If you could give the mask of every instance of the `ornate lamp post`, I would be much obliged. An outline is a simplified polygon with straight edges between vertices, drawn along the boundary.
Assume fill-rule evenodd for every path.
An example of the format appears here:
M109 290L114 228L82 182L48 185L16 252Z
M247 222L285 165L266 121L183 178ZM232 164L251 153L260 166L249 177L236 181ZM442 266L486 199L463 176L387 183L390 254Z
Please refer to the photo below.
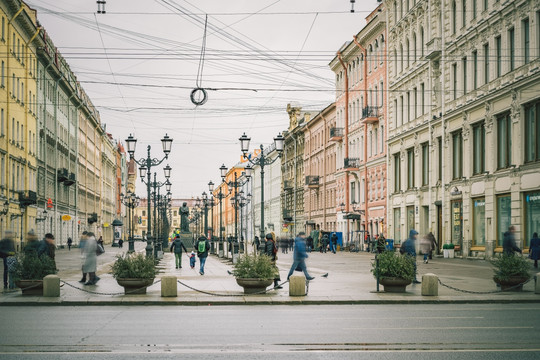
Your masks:
M204 209L204 234L206 238L210 240L210 238L208 228L208 210L209 202L208 197L206 192L203 192L202 195L202 201Z
M156 178L158 173L154 172L154 181L150 185L153 190L152 195L153 193L154 213L154 228L155 232L154 241L154 257L157 257L158 251L160 251L163 243L163 238L160 242L158 238L160 234L157 227L158 225L158 221L157 212L158 204L160 197L160 191L161 187L165 186L169 187L170 183L169 179L171 174L171 168L168 164L164 169L164 174L166 178L166 182L158 182ZM142 178L143 183L146 182Z
M223 242L223 216L222 218L223 212L223 206L222 208L223 199L230 195L230 193L227 189L227 193L223 193L223 187L227 187L227 183L225 182L226 172L227 174L227 169L224 164L220 168L220 172L222 180L222 186L220 186L218 194L214 194L214 184L211 180L208 184L209 188L209 192L215 199L219 200L220 213L219 226L219 257L224 257Z
M122 204L128 208L128 242L129 244L128 253L132 253L136 250L134 248L133 219L133 211L139 204L140 198L134 193L128 193L127 196L122 193L120 196Z
M249 150L250 138L244 133L239 139L243 155L251 164L260 166L261 182L261 214L260 235L261 241L263 240L265 235L264 220L264 168L266 165L270 165L274 163L277 159L281 157L284 146L284 138L281 133L277 135L274 139L275 148L278 153L278 157L271 161L267 158L264 152L264 149L262 143L260 146L261 151L259 156L253 160L246 156Z
M161 160L154 158L152 158L150 153L151 149L150 145L147 146L147 157L138 160L134 159L137 140L131 135L126 139L127 149L131 159L135 161L139 167L141 179L147 178L146 182L147 188L147 242L146 253L147 257L152 256L152 242L153 240L151 222L151 185L150 187L151 179L151 171L152 167L158 166L170 155L173 138L169 138L167 134L161 139L163 151L165 155Z

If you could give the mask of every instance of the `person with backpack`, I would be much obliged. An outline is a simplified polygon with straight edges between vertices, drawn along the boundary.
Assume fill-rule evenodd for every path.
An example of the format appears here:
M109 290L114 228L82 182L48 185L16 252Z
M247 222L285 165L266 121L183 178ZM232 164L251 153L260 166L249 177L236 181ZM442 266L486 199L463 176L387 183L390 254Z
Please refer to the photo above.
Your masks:
M171 245L170 250L171 254L172 253L174 249L175 259L176 269L182 268L182 258L181 260L182 254L182 248L187 253L188 251L184 245L181 239L179 234L177 234L174 240Z
M279 274L279 271L276 264L277 258L278 249L272 234L266 234L265 238L266 238L265 246L264 250L265 249L264 253L269 257L270 257L272 264L275 268L276 276L274 279L274 288L276 289L280 289L283 287L279 286L279 281L281 281Z
M208 256L208 252L210 247L209 241L204 236L200 236L197 241L195 245L195 247L197 250L197 254L199 258L200 264L200 275L204 275L204 268L206 260Z

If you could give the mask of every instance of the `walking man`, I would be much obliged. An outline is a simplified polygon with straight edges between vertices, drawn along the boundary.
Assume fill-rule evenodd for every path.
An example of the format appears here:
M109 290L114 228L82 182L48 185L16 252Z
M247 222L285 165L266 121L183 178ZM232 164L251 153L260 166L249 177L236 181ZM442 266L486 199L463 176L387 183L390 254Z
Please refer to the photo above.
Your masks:
M295 240L295 243L293 257L293 263L287 277L287 281L297 268L302 270L305 276L308 281L314 279L314 277L310 276L307 270L307 265L306 267L305 259L309 257L306 251L306 236L305 232L300 232Z
M274 279L274 288L279 289L283 288L279 285L280 278L279 271L276 264L277 256L278 249L274 240L272 234L266 234L265 239L266 237L265 248L265 254L269 257L270 257L273 267L274 265L276 276Z
M195 245L195 247L197 250L197 254L199 258L200 264L200 275L204 275L204 268L206 260L208 256L208 252L210 247L209 241L204 236L200 236L198 240Z
M515 228L512 224L504 235L503 242L503 253L507 255L512 255L516 252L522 253L522 250L518 247L517 246L515 240Z
M171 245L170 250L172 253L174 249L175 259L176 269L182 268L181 264L182 262L182 248L186 253L188 252L181 239L179 234L177 234L174 240Z
M415 276L413 282L413 284L417 284L421 283L417 280L417 276L416 274L417 270L416 257L417 256L416 251L416 246L415 244L418 233L416 230L412 229L410 231L409 238L401 245L400 252L402 254L406 254L412 257L414 264Z

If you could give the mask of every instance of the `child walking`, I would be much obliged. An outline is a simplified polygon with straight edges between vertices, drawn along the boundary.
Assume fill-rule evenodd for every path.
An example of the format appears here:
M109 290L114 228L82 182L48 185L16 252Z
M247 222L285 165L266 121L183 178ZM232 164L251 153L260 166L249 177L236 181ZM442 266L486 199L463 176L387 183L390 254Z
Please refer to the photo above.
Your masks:
M196 255L194 251L192 251L189 257L190 261L190 265L191 269L194 269L196 262Z

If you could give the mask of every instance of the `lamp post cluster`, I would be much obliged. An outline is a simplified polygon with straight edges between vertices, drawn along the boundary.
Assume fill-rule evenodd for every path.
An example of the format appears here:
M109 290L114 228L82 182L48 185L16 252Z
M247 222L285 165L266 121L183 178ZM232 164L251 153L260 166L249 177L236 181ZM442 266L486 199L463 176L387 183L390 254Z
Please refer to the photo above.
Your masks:
M153 226L155 234L154 237L154 257L157 257L159 251L161 251L163 243L163 239L159 240L160 232L158 228L158 202L161 198L160 189L165 186L168 193L167 195L170 194L171 184L169 180L171 173L172 168L168 165L163 169L166 180L165 182L158 182L156 178L158 177L156 172L153 173L154 177L153 181L149 184L152 190L152 198L154 206L153 211ZM141 174L141 180L145 183L144 177Z
M168 214L170 209L172 197L170 190L171 185L168 179L165 184L167 191L166 195L159 194L159 187L158 190L158 194L154 203L154 207L157 208L157 222L156 233L159 237L161 234L162 240L160 246L163 250L167 248L168 244L168 239L169 225L170 223Z
M135 252L134 245L133 231L134 225L134 217L133 210L139 205L140 199L135 193L128 192L127 195L121 194L120 196L122 204L128 208L128 241L129 245L128 252L131 253Z
M164 156L162 159L152 158L150 153L151 149L150 145L147 146L147 156L138 160L134 159L137 140L131 135L125 140L127 145L128 152L132 161L133 159L139 168L141 179L147 186L147 239L146 256L151 258L153 247L152 245L155 240L152 231L151 204L151 192L152 188L151 179L152 168L158 166L166 159L170 153L173 139L166 134L161 140ZM169 166L164 169L166 178L169 179L171 169ZM154 251L154 256L157 255L157 248ZM143 179L146 177L146 181Z

